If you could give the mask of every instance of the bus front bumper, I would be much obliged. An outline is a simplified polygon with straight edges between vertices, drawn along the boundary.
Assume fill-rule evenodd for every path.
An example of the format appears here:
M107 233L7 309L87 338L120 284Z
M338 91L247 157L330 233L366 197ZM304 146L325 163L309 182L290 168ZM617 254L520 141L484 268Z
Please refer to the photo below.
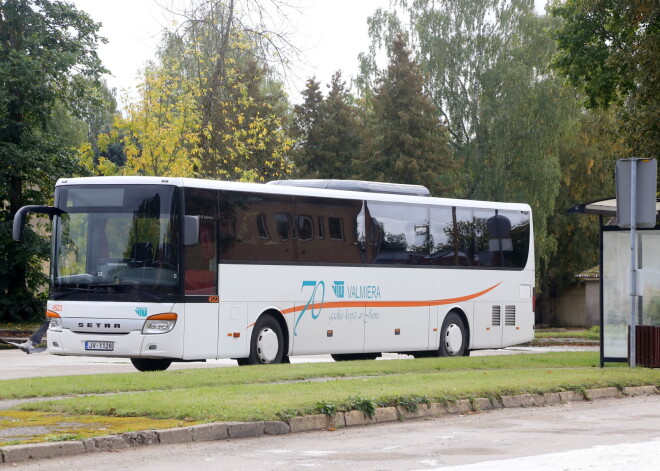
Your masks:
M55 355L116 357L127 358L143 357L148 358L183 358L183 340L176 330L167 333L154 335L146 335L139 331L130 332L126 334L114 335L110 334L78 333L64 328L61 332L49 330L47 336L48 352Z

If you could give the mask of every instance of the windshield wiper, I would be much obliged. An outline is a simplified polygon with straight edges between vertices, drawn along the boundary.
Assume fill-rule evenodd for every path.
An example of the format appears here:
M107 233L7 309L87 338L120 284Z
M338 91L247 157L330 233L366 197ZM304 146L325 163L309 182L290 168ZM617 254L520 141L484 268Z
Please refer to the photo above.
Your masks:
M162 297L146 291L139 288L132 284L124 283L108 283L106 284L101 284L95 285L95 287L106 288L130 288L147 297L153 300L158 301L162 300Z
M62 289L66 289L67 291L49 295L51 299L58 299L69 295L75 293L89 293L101 291L95 287L82 288L78 287L70 287L68 288L59 288Z

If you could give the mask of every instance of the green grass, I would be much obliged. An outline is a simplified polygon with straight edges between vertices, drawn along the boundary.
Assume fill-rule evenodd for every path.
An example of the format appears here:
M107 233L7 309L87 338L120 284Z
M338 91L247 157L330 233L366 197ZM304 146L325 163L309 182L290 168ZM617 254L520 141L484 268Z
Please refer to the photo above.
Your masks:
M21 321L17 322L4 322L0 323L0 332L4 331L17 332L15 331L31 334L39 328L43 321Z
M546 339L550 338L557 339L567 339L590 340L600 340L600 328L596 326L586 330L566 331L555 331L551 330L543 331L535 331L535 339Z
M273 420L286 414L320 413L319 404L332 405L339 411L356 407L346 407L357 398L368 399L379 405L392 405L407 397L424 397L431 401L445 402L462 398L495 397L525 393L540 393L614 386L619 387L647 384L660 385L660 373L645 369L632 370L623 368L597 369L545 369L451 371L345 379L318 382L208 386L162 392L156 391L106 396L89 396L70 399L27 404L22 409L62 413L128 416L146 416L151 418L209 421L228 421Z
M419 373L432 373L440 371L461 370L553 368L589 368L599 365L598 353L594 352L563 352L538 355L509 355L484 357L430 358L411 360L365 361L254 366L250 367L176 370L161 372L116 374L29 378L0 381L0 399L7 399L140 391L196 388L210 386L223 386L295 381L317 378L337 378L361 376L374 376Z
M126 392L114 395L96 395L26 404L20 409L71 414L83 414L205 421L229 421L272 420L305 413L331 413L343 410L358 409L368 413L374 406L399 405L414 408L418 403L431 401L446 402L462 398L495 397L525 393L540 393L614 386L660 385L660 371L640 368L634 370L624 367L598 368L598 354L594 352L544 354L444 359L440 358L430 359L259 366L240 368L214 368L165 372L4 381L0 382L0 394L7 397L25 396L23 388L30 387L43 392L45 384L48 394L74 394L108 392Z

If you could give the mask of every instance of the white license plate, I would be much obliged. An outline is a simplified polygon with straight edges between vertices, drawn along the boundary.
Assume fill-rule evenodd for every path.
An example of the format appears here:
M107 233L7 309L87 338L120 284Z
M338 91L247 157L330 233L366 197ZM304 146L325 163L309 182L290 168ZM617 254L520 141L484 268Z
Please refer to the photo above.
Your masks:
M114 342L92 341L85 341L85 350L104 351L114 351Z

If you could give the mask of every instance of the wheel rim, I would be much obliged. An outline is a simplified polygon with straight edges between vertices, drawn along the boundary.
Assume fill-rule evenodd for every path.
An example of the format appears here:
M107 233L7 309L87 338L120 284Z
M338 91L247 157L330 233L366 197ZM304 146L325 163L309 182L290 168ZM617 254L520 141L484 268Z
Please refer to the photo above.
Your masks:
M256 344L256 350L258 358L261 363L271 363L276 359L279 348L279 340L275 331L270 328L266 327L259 332Z
M448 354L451 356L458 354L460 350L463 343L463 334L461 328L457 325L452 323L447 327L445 335L445 346Z

